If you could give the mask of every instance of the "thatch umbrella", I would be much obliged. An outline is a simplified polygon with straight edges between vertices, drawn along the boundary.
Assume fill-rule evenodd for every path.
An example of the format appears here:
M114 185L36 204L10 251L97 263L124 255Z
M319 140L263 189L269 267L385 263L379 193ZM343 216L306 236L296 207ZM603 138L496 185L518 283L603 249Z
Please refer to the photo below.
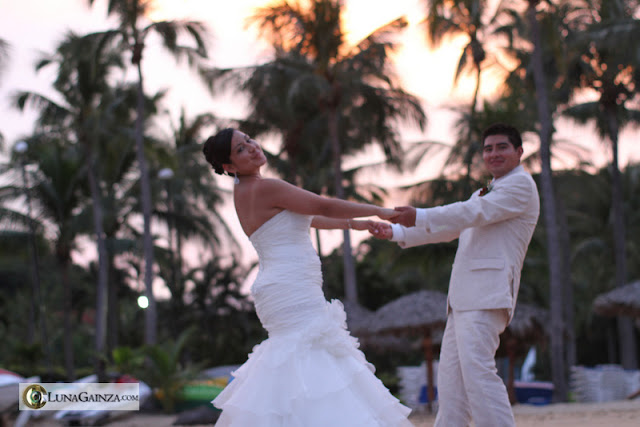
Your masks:
M443 328L446 322L446 310L447 298L444 293L435 291L422 290L401 297L379 308L375 313L370 324L371 332L402 334L420 334L423 338L423 349L427 366L427 390L430 409L435 396L433 385L433 347L432 330L439 328Z
M593 304L593 309L597 314L605 316L627 316L636 318L637 324L640 324L640 279L624 286L616 288L606 293L601 294L597 296ZM629 400L640 396L640 389L627 397Z
M383 336L376 333L372 330L372 324L374 316L374 312L356 302L344 301L343 303L345 311L347 315L347 325L350 332L353 336L357 337L362 348L368 348L376 350L408 351L412 346L410 341L406 337L392 336Z
M616 288L606 293L601 294L594 300L593 309L597 314L605 316L627 316L640 318L640 279L627 285Z
M347 316L347 323L349 331L354 335L359 336L370 333L370 323L374 313L368 309L356 302L348 301L343 301L344 309Z
M518 303L512 320L500 337L500 346L497 352L498 355L505 354L509 361L509 369L507 381L507 389L511 403L516 403L515 386L515 377L514 373L516 357L523 355L528 349L529 345L542 339L546 335L545 327L548 323L548 314L547 310L531 305L523 303Z

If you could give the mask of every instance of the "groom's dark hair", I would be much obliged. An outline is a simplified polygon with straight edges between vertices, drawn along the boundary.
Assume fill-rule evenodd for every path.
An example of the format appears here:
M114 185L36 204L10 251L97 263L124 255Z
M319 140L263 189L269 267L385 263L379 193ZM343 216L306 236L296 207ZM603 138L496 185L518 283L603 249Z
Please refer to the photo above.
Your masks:
M516 149L522 146L522 139L519 131L515 127L502 123L495 123L484 130L482 137L482 142L484 146L484 142L488 136L497 135L505 135L513 146Z

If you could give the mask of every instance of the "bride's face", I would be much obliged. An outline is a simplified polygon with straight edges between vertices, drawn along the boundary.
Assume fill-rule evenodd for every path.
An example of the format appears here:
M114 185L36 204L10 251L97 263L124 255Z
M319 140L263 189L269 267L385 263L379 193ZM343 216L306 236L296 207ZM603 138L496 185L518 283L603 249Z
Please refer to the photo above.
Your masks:
M263 152L257 141L253 140L247 135L240 131L236 130L233 135L231 145L230 160L235 169L235 173L239 175L244 175L256 173L266 162L266 157Z

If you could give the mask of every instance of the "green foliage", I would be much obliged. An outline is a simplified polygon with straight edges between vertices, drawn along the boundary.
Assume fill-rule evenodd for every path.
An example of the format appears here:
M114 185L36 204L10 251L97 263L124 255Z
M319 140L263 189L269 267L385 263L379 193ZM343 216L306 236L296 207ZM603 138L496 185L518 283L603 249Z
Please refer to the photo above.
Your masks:
M117 372L121 374L125 374L134 375L143 369L145 358L144 352L140 349L136 349L126 346L118 347L112 350L112 355L113 365Z
M174 412L181 390L188 381L195 379L199 371L205 366L201 363L187 363L183 361L182 356L187 344L195 344L188 341L193 338L195 330L191 328L184 331L175 341L169 340L161 344L144 347L140 354L129 353L130 358L128 363L139 363L142 354L145 358L140 378L144 381L153 389L160 400L164 411L168 413Z

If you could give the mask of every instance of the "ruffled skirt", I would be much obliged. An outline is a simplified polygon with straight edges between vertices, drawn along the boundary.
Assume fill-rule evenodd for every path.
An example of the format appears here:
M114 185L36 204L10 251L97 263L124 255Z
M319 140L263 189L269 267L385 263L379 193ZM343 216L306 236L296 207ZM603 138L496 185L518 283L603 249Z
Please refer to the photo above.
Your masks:
M232 373L233 379L212 404L223 410L215 426L246 427L394 427L413 426L407 419L411 409L404 406L391 394L374 374L374 369L358 348L358 342L346 331L346 317L342 304L335 300L330 303L324 301L322 310L314 314L310 320L282 333L270 333L269 338L254 348L246 363Z

